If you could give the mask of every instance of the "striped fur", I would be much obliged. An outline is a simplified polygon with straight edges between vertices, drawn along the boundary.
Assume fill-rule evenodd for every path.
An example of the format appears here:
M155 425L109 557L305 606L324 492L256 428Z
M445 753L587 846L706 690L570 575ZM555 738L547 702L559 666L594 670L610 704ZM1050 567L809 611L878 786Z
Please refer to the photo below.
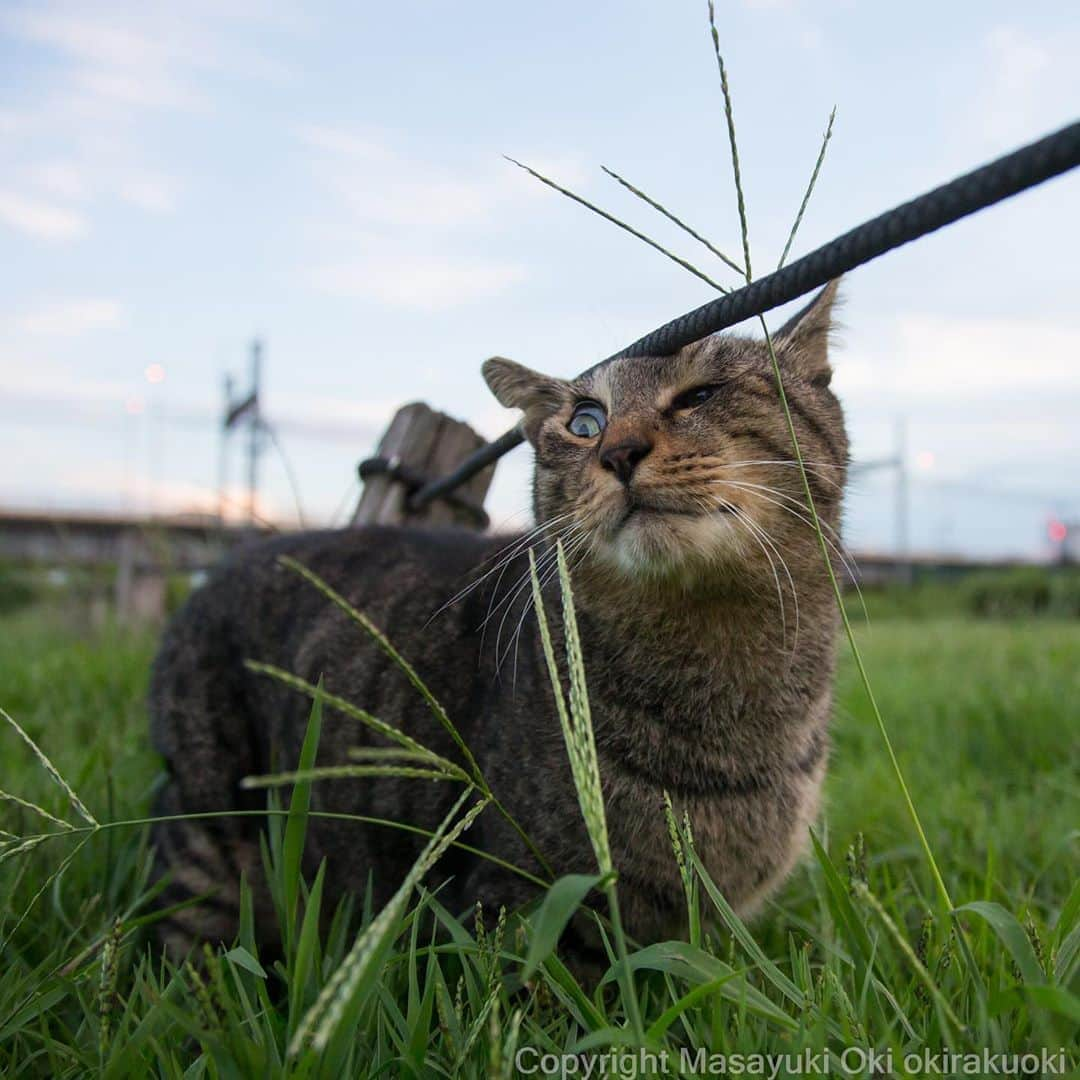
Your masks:
M617 361L579 381L564 382L498 359L485 364L485 377L502 403L521 409L536 456L534 502L539 529L532 539L551 590L551 543L562 538L571 562L614 856L629 932L643 942L679 933L682 891L660 807L664 790L689 814L700 855L734 907L748 914L784 879L802 851L826 768L837 618L767 352L761 341L723 335L700 342L674 357ZM371 528L291 536L238 553L188 604L167 632L151 682L152 732L170 773L158 807L162 814L261 808L265 800L238 787L243 776L296 765L308 715L307 699L243 667L245 658L274 664L352 701L451 759L458 751L400 671L341 613L277 559L286 552L310 567L382 627L448 709L501 801L523 824L558 873L590 871L591 861L529 602L525 540L445 530ZM198 938L227 941L235 933L240 874L250 881L264 931L273 925L260 867L257 816L163 823L155 831L160 869L170 877L161 904L205 897L163 924L162 940L179 955ZM836 551L848 450L840 405L829 388L828 340L835 286L831 286L776 336L777 353L816 508ZM325 858L330 896L364 890L371 874L377 903L389 896L420 849L415 835L316 816L305 853L309 874ZM315 786L312 809L435 826L456 796L455 785L400 778L326 781ZM447 904L519 904L534 895L527 881L456 850L434 872ZM474 828L470 842L535 873L539 865L502 818L488 809ZM318 763L345 763L351 747L385 743L354 721L328 713ZM593 439L571 434L566 425L583 398L598 403L608 426ZM615 473L612 457L624 446L645 447L630 476ZM686 407L687 393L705 385L701 403ZM559 637L558 604L548 609Z

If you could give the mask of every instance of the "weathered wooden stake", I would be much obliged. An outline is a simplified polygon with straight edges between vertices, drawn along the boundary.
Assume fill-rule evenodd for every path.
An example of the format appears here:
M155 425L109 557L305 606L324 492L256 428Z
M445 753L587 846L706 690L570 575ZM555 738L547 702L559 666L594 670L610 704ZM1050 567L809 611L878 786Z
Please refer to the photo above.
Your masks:
M371 524L409 524L458 525L482 531L488 524L482 505L494 474L494 465L482 470L447 498L439 499L417 511L408 506L408 498L424 481L445 474L485 441L469 425L433 410L424 403L414 402L399 409L380 441L376 457L360 465L364 484L362 495L352 519L352 526Z
M167 572L164 565L156 561L150 562L146 557L148 546L146 538L133 531L127 531L122 536L119 544L115 585L115 608L118 620L124 623L160 622L165 617L167 586Z

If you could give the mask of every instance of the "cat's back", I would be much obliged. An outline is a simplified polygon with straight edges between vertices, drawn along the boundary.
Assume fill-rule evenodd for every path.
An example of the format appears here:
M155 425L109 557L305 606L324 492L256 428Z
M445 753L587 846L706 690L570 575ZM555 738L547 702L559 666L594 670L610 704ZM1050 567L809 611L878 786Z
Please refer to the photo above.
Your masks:
M403 671L356 618L358 613L392 643L470 739L490 682L482 653L483 589L475 589L448 605L484 572L485 564L508 540L455 529L366 527L289 535L239 548L186 603L167 629L153 669L149 698L152 743L164 758L168 776L156 806L158 815L260 810L265 793L243 789L244 777L296 767L307 724L315 685L445 755L455 756L455 746ZM206 921L206 912L175 930L178 955L186 951L192 936L229 938L235 931L234 891L241 872L257 878L259 863L257 835L246 816L201 828L187 824L155 830L161 868L178 876L171 902L226 884L228 905L219 905L220 924ZM445 815L449 785L401 785L392 776L325 783L314 796L320 809L336 814L370 815L431 828ZM362 888L369 869L377 864L388 888L403 875L417 851L396 836L386 851L379 835L366 840L328 820L311 829L308 846L314 856L332 858L335 889ZM343 765L356 747L388 745L386 740L331 703L319 747L319 764Z
M488 683L482 627L497 575L470 590L510 538L485 536L464 529L372 526L291 534L239 547L177 613L166 631L153 668L149 693L153 742L167 758L188 753L194 745L218 743L222 732L248 742L253 716L257 748L282 740L291 744L305 723L310 703L302 692L249 667L249 661L272 667L356 703L397 726L426 725L427 707L387 654L344 607L352 607L389 640L452 714L463 712ZM344 605L327 594L327 586Z
M325 625L337 633L351 620L319 584L326 586L383 630L406 657L411 643L430 651L436 637L455 636L475 618L480 590L472 590L457 600L453 599L477 579L486 561L506 544L506 538L484 536L466 529L380 526L295 533L246 544L235 550L188 601L167 629L157 666L159 672L182 641L190 647L199 639L214 639L222 662L229 662L239 650L246 659L295 660L306 642Z

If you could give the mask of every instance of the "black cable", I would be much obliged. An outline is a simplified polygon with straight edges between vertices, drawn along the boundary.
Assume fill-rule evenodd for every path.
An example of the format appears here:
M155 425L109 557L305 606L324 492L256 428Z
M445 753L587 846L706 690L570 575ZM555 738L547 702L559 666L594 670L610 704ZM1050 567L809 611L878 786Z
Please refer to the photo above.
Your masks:
M457 468L445 476L428 482L409 499L409 509L419 510L435 499L452 491L484 468L492 464L523 441L524 437L516 426L493 441L486 444L468 455Z
M387 476L404 486L409 508L412 508L410 495L424 487L428 482L428 477L420 471L405 464L398 459L377 456L361 461L358 467L358 478L366 484L367 480L375 476ZM482 506L456 491L447 491L442 496L450 507L470 517L475 528L482 531L490 525L490 519Z
M877 216L775 272L693 310L655 330L591 368L589 372L617 358L672 355L690 343L796 299L870 260L1080 165L1080 121L1066 127ZM456 487L524 441L517 427L470 455L451 473L425 485L412 497L411 506L418 509Z

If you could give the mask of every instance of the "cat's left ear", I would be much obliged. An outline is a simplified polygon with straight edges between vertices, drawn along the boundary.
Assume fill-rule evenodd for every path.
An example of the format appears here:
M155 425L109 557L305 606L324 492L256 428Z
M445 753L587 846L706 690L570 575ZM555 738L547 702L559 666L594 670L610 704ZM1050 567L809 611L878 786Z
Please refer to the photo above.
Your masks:
M838 277L824 287L811 302L784 325L775 337L775 344L779 357L786 366L812 385L826 388L831 381L832 371L828 356L830 337L834 329L833 314L840 282Z
M530 442L534 441L541 421L565 402L568 392L568 384L564 381L535 371L503 357L492 357L483 364L482 373L491 391L504 407L521 409L523 413L522 430Z

